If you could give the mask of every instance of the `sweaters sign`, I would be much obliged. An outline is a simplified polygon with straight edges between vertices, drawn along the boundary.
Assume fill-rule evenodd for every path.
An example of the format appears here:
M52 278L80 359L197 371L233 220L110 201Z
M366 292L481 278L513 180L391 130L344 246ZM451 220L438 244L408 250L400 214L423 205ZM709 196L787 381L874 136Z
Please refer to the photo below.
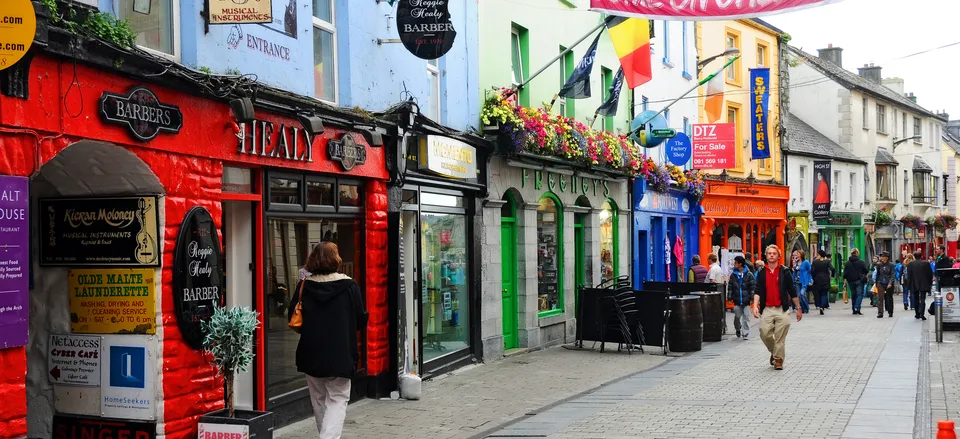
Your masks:
M766 16L836 3L842 0L591 0L590 5L591 10L613 15L672 20L693 20L697 21L716 20L729 20L743 18L752 18L760 16Z
M751 107L752 157L753 160L766 159L771 157L769 138L767 136L767 132L769 109L769 97L770 93L769 86L770 72L768 68L757 68L750 69L751 79Z

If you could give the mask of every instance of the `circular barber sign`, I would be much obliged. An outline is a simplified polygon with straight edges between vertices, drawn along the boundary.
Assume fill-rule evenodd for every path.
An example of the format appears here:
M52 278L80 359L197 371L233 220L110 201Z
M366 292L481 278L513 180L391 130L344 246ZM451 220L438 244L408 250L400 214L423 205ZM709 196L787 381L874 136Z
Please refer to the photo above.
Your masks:
M414 55L420 58L430 60L439 58L448 52L452 47L457 33L453 26L448 9L449 0L400 0L398 4L397 17L397 25L400 39L406 49Z
M31 0L2 0L3 6L0 10L0 70L7 69L19 61L25 55L32 44L36 30L36 16Z
M203 207L195 206L185 215L176 240L173 269L174 299L175 312L184 343L195 349L201 349L204 335L201 329L201 322L210 320L215 309L225 305L225 298L223 288L224 282L221 264L221 249L214 221L210 213Z

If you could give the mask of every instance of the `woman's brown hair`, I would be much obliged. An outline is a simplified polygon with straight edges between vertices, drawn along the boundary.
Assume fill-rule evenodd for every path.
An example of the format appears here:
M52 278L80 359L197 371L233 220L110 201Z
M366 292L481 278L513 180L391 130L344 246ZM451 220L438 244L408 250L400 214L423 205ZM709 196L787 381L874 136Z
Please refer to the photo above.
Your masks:
M342 263L342 260L339 254L338 246L334 243L325 241L316 245L308 257L304 268L312 274L319 275L325 275L338 272Z

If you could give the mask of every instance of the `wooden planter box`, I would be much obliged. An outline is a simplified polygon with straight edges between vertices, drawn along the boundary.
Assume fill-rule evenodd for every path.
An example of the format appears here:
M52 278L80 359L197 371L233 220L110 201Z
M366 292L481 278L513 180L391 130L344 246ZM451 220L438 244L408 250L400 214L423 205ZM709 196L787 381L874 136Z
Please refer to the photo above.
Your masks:
M272 412L266 412L242 410L235 410L235 418L228 417L228 410L224 409L201 416L199 420L198 433L198 439L226 437L231 437L216 435L220 433L234 433L241 434L243 438L256 439L273 439L274 417Z

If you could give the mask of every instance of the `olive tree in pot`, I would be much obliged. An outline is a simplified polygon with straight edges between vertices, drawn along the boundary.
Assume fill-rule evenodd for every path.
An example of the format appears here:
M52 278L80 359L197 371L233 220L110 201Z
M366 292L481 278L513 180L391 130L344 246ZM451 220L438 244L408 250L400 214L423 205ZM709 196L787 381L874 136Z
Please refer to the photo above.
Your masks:
M237 373L246 371L255 356L252 350L254 332L259 325L258 313L247 308L235 306L229 309L223 307L217 308L209 321L201 324L204 335L203 346L205 351L212 356L214 365L218 368L218 374L224 377L226 388L224 409L202 416L199 421L199 438L218 437L215 433L240 433L251 439L269 439L273 437L274 422L272 413L248 410L236 410L234 406L234 381Z

